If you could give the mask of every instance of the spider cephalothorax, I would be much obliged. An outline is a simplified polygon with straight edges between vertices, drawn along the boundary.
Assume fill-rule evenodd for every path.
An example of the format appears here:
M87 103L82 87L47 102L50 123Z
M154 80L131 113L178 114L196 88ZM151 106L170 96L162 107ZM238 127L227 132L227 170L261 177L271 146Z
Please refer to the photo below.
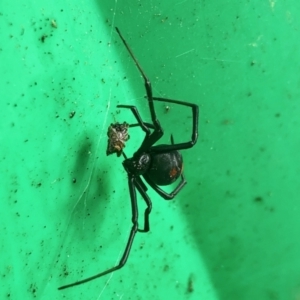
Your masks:
M198 136L198 105L181 101L157 97L153 97L151 85L150 81L145 74L117 27L116 29L121 39L140 72L144 81L151 118L151 122L144 122L141 117L136 107L131 105L118 105L117 107L131 110L137 122L133 124L121 123L111 124L108 130L108 144L106 154L109 155L115 153L124 157L123 165L128 177L128 184L132 210L132 226L126 247L118 265L98 274L80 281L60 287L59 289L63 289L84 283L110 273L123 267L127 261L134 238L137 232L148 232L150 228L149 221L149 217L152 207L152 203L147 193L147 189L146 183L157 193L162 197L167 200L173 199L186 183L183 173L183 160L179 151L193 147L196 144ZM190 141L176 144L172 135L170 144L157 144L163 135L163 130L157 118L154 105L154 101L159 101L187 107L192 109L192 135ZM128 127L139 127L144 131L145 136L143 141L132 157L128 158L124 152L125 144L129 138L128 131ZM142 230L138 226L138 214L137 197L136 192L138 192L145 202L147 207L144 213L144 226ZM176 181L179 177L181 179L172 192L168 193L159 187L169 185Z
M131 158L128 158L123 161L123 165L128 174L134 174L135 176L139 176L143 175L148 171L151 164L151 156L147 153L143 153L140 155L135 155Z

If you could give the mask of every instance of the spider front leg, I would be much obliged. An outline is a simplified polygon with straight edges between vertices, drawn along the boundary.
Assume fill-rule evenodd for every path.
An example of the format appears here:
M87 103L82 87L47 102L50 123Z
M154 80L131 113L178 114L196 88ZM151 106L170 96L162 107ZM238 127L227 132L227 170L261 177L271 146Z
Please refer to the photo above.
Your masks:
M138 123L129 125L129 127L133 127L140 126L145 133L146 135L140 147L136 152L135 154L140 154L145 151L153 145L156 141L160 139L163 134L163 130L160 126L158 130L155 126L155 125L145 122L142 120L137 108L135 106L129 105L119 105L116 107L121 108L126 108L131 110L136 119ZM149 128L153 129L154 131L153 130L152 134Z
M150 81L141 67L139 63L136 58L131 49L122 35L119 29L116 26L116 30L125 46L140 72L143 78L145 83L145 87L149 104L151 116L151 118L155 127L158 129L161 128L158 120L157 119L154 107L153 100L151 83Z
M129 125L129 127L140 126L145 133L147 138L150 134L151 133L149 129L142 120L140 115L136 107L131 105L117 105L118 108L126 108L131 110L136 119L138 123L138 124Z
M152 89L150 80L148 78L143 70L140 65L126 41L117 27L116 26L116 30L120 37L122 41L136 65L142 77L143 77L146 91L151 118L153 124L154 130L152 133L145 138L142 144L136 153L140 154L148 149L160 139L163 135L163 130L158 119L157 118L154 106Z

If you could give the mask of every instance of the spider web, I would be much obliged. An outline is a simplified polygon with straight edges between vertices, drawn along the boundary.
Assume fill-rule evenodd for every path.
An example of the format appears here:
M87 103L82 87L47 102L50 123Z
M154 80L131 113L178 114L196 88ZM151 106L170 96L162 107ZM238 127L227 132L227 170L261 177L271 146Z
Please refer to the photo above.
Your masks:
M55 257L59 257L64 247L64 242L68 234L70 225L73 220L75 211L82 202L86 211L87 207L87 201L89 197L89 192L91 184L95 178L95 170L97 165L98 155L100 151L101 155L105 152L107 127L111 105L112 95L112 91L114 90L115 82L112 80L106 83L109 85L109 94L105 104L102 103L101 106L105 108L104 116L102 119L100 131L99 131L96 144L95 145L94 152L88 156L87 165L91 166L88 171L86 178L83 182L83 186L81 187L81 191L76 200L69 214L66 222L63 229L61 230L62 234L61 239L62 242L60 247L58 247ZM113 60L113 55L111 51L112 40L115 34L115 19L118 2L119 1L115 0L111 18L112 22L108 42L108 51L110 57L111 55L111 60ZM97 298L98 299L102 298L104 292L107 287L109 282L113 276L112 272L109 276L107 276L104 284ZM123 249L120 249L119 253L116 259L115 265L118 263ZM107 71L108 78L111 77L113 71L110 67ZM70 279L66 278L66 283L71 283L74 279ZM54 258L53 263L54 267L49 269L55 269L56 263ZM88 277L88 274L83 274L82 278ZM82 226L84 229L84 218ZM75 278L75 280L80 280L81 278ZM124 237L124 241L128 238ZM123 91L125 95L125 88Z

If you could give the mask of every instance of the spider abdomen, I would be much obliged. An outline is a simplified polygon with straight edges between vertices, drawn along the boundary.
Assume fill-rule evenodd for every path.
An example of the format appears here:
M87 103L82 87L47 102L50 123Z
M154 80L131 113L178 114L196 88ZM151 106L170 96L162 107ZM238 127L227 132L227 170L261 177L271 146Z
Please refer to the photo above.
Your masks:
M182 155L177 151L170 151L172 152L160 153L156 153L151 155L151 165L147 171L147 175L152 181L158 185L162 186L169 185L178 179L181 174L183 170L183 162Z

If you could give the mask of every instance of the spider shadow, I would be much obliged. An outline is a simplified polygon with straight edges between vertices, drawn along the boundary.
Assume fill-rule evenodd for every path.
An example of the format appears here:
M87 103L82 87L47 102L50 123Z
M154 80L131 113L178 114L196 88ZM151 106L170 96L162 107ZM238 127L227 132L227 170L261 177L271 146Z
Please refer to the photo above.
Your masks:
M93 235L97 236L99 241L101 234L101 222L105 217L106 211L105 207L108 205L111 182L111 179L108 175L110 167L106 161L105 151L101 151L103 142L98 148L91 133L86 132L80 139L76 157L74 161L74 165L70 173L72 177L70 185L71 192L66 210L69 214L69 218L66 231L66 239L62 242L71 245L73 239L80 243L80 248L85 248L93 247ZM84 252L81 256L84 257ZM70 242L66 241L67 238Z

